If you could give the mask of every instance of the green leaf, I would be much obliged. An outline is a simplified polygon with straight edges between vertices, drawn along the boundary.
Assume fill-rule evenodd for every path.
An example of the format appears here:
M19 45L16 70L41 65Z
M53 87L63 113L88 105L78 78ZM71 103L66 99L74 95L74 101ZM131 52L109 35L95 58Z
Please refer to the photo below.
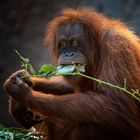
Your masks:
M46 72L38 74L38 77L43 77L47 78L49 74L50 73L44 73Z
M22 63L21 67L22 67L26 70L28 71L28 69L30 73L34 75L36 74L36 72L32 65L30 64L30 60L27 58L25 58L22 56L21 55L16 49L15 51L19 57L22 61L21 63Z
M40 68L39 73L48 73L56 71L56 67L54 65L50 64L45 64L47 65L44 65Z
M85 65L80 65L79 67L78 65L78 70L83 73L85 73Z
M75 66L73 65L68 65L64 66L58 66L57 69L57 73L60 74L70 73L74 72L75 68Z

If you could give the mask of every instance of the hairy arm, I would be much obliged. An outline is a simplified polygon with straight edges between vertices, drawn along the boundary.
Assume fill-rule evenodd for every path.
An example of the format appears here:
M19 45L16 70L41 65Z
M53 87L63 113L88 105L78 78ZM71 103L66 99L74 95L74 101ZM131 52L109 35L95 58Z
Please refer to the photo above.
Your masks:
M50 93L56 95L60 95L73 93L74 91L72 87L67 83L66 83L62 77L53 77L49 80L48 80L45 78L33 78L31 79L33 84L31 87L35 90L37 91L41 91L45 93Z
M96 93L89 94L75 93L67 95L61 95L61 96L49 94L45 94L42 92L32 90L29 86L25 83L16 74L12 76L5 82L5 88L8 93L16 100L32 110L36 111L43 115L43 116L47 116L53 118L53 117L62 119L66 119L74 121L87 121L95 123L106 122L106 124L110 124L110 125L114 123L116 127L117 125L118 124L126 121L133 118L130 117L135 116L137 115L132 115L132 110L130 106L127 106L130 104L128 99L120 94L120 96L119 96L114 93L113 95L115 98L109 97L109 99L106 95L102 94L94 94ZM117 101L113 101L116 97ZM119 104L116 103L119 102ZM133 103L132 106L133 108Z
M73 93L73 89L65 82L64 81L61 77L54 77L49 80L48 80L44 78L31 78L23 79L21 78L23 82L27 84L27 86L36 91L42 91L43 93L44 94L49 93L57 95ZM21 102L14 97L9 96L9 110L10 114L14 117L16 121L26 128L29 128L37 124L42 122L43 121L42 116L34 115L33 110L32 111L26 106L25 105L21 100ZM7 81L8 81L13 78L14 76L16 80L17 77L23 77L27 72L23 70L20 70L15 73L5 82L4 87L6 90ZM12 94L12 88L16 86L13 85L16 85L13 80L13 83L10 83L14 86L9 89L6 91L10 94L11 92ZM25 89L21 89L19 90L25 92ZM16 94L17 89L14 88L15 92Z
M19 95L20 96L19 100L21 100L32 110L38 111L40 113L45 116L54 117L62 119L68 119L68 120L80 122L81 121L87 121L91 122L98 123L106 121L109 123L117 123L121 121L125 124L124 120L128 120L125 118L132 116L132 114L131 110L128 105L124 106L120 101L120 105L116 106L118 104L112 104L112 100L110 100L104 95L99 95L94 93L90 94L75 93L67 95L58 96L49 94L47 95L40 92L36 92L36 91L31 90L26 94L25 92L23 96ZM127 106L130 110L131 111L126 112ZM120 109L119 106L123 106Z

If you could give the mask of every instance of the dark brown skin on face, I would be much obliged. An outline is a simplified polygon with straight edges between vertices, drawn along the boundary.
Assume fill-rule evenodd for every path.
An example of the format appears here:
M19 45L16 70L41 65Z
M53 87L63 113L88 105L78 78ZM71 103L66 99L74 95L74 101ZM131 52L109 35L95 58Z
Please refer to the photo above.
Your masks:
M56 37L57 39L57 51L58 61L58 65L69 65L75 63L75 65L85 65L86 67L87 60L86 55L84 49L86 45L85 41L85 37L83 31L83 30L80 24L76 23L72 23L72 24L65 25L60 28L58 32ZM73 85L76 90L76 91L80 91L80 88L76 86L80 85L77 83L81 82L82 78L81 80L82 77L78 76L65 76L65 80L69 83Z
M62 77L54 77L49 81L43 78L33 78L29 79L30 82L21 78L28 72L21 70L13 74L5 81L4 86L5 89L9 95L10 99L10 110L16 120L27 128L44 121L44 125L46 134L46 139L53 140L140 140L140 121L139 117L140 113L140 108L139 103L126 94L121 93L121 91L105 86L84 78L74 79L73 78L64 80ZM122 22L108 19L94 11L88 9L82 10L76 10L68 9L59 17L53 20L50 24L46 40L52 47L54 57L57 61L58 65L63 64L68 64L72 61L77 64L86 64L86 74L123 87L124 85L124 78L126 78L128 91L130 89L136 89L140 87L140 65L139 67L140 59L139 40ZM36 119L33 118L33 112L39 113L39 117Z
M58 61L59 65L64 64L73 64L71 63L80 64L86 64L86 58L84 54L85 53L84 49L86 45L85 43L85 39L84 35L83 30L80 24L72 23L74 24L70 24L62 26L58 32L56 37L57 45L57 51Z

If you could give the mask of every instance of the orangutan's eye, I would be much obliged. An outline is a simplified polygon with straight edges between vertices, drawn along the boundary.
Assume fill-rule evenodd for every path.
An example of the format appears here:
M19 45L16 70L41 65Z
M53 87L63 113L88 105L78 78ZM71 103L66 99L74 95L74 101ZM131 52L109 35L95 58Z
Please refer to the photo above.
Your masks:
M71 45L75 47L76 45L77 47L79 43L78 40L73 40L71 44Z
M60 41L59 46L61 47L65 47L66 45L66 41Z

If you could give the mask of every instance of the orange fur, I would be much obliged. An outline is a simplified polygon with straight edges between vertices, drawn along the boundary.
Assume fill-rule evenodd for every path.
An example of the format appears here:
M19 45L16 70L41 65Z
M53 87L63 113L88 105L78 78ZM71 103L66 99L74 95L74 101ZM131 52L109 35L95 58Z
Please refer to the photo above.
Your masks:
M140 42L139 37L135 35L135 33L128 28L125 24L118 20L116 20L104 17L103 15L94 11L90 9L82 9L78 10L72 9L65 9L61 14L61 15L51 21L48 27L47 35L45 39L45 42L53 47L52 51L56 60L57 55L56 52L55 37L58 31L61 26L71 23L79 23L83 26L85 35L87 38L90 48L89 47L90 53L89 51L90 60L92 61L90 65L94 66L93 67L89 69L88 75L92 76L96 76L96 77L105 81L110 82L113 84L117 84L121 86L124 86L124 79L128 79L127 80L129 86L131 83L131 88L137 89L140 85ZM97 50L98 48L100 52L100 62L94 62L97 61L93 58L92 58Z
M58 79L50 80L34 78L32 80L32 86L28 85L28 80L24 81L22 77L26 74L26 71L18 71L11 76L5 83L5 89L12 97L10 101L11 114L15 117L17 121L21 123L24 127L28 128L43 121L33 118L33 111L37 112L43 116L44 124L47 137L51 140L94 140L92 139L101 140L105 139L110 140L136 140L140 139L140 104L134 100L128 95L117 89L106 86L84 78L76 85L79 89L80 93L75 92L71 84L71 86L62 79ZM88 75L122 87L124 86L124 79L126 79L126 86L128 90L135 89L139 89L140 85L140 42L138 37L123 23L118 20L114 20L106 17L90 9L83 9L79 10L71 9L66 9L61 14L61 15L50 22L45 40L46 43L52 46L52 52L56 62L58 58L57 54L56 35L62 26L73 23L79 23L84 31L85 40L88 45L85 45L86 59L88 60L86 64L86 74Z

